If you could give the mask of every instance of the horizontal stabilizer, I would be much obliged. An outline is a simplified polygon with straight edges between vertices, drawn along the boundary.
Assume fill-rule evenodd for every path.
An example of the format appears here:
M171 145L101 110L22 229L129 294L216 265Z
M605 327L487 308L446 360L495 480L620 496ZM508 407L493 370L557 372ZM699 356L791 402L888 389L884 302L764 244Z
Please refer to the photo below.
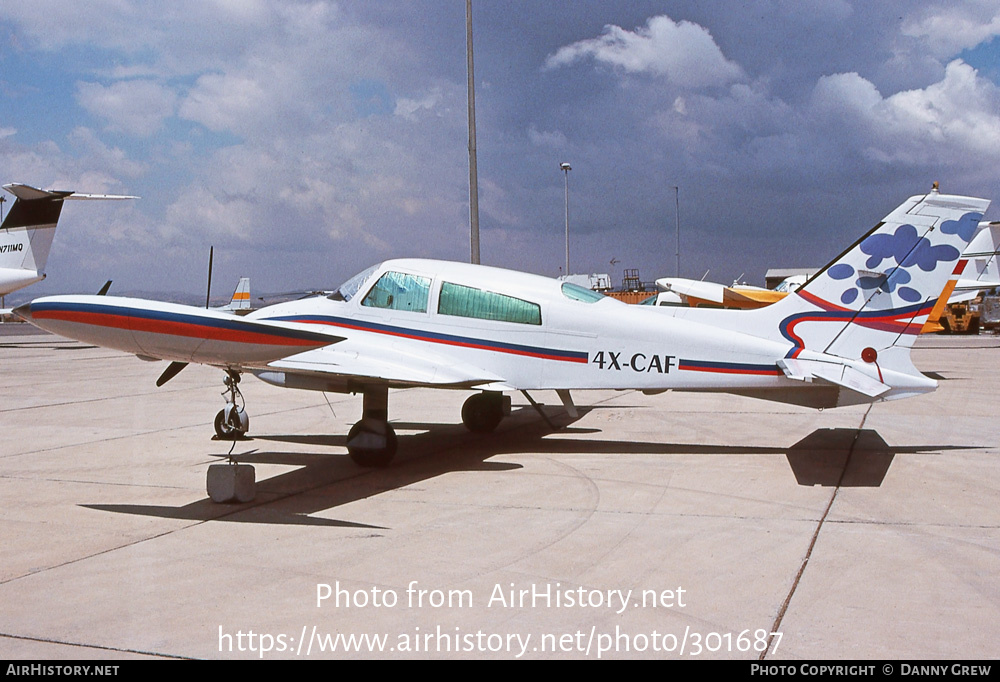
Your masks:
M840 386L873 398L877 397L888 391L891 387L882 382L872 378L849 366L841 363L799 359L782 359L777 363L788 378L806 382L823 381Z
M20 183L10 183L2 187L19 199L27 201L47 199L116 200L137 199L137 196L121 195L88 194L62 190L44 190Z

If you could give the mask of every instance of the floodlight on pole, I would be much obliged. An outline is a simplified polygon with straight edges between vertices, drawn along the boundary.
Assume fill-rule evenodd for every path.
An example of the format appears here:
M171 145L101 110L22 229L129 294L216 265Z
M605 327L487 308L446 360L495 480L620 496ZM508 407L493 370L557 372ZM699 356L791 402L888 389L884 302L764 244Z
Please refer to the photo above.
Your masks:
M565 184L565 268L564 275L570 275L569 266L569 205L568 182L568 172L572 169L569 163L564 162L560 164L560 169L564 172Z

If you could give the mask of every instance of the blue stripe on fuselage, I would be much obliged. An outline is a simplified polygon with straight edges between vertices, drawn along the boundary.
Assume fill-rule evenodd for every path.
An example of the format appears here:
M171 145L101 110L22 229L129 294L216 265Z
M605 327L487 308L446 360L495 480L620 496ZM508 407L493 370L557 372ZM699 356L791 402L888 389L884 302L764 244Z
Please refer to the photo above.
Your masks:
M285 321L309 324L327 325L413 339L427 342L514 354L568 362L587 363L589 356L587 352L562 350L487 340L476 338L427 331L353 319L326 315L293 315L266 319L277 321Z

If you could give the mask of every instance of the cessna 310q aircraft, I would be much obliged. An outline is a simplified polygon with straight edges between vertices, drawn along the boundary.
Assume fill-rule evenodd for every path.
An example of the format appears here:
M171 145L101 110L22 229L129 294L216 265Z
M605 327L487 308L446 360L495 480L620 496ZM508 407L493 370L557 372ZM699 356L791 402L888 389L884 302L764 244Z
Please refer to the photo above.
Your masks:
M392 459L398 443L388 417L388 389L420 386L477 391L464 404L461 417L470 431L489 432L496 427L511 404L503 392L555 389L572 413L571 389L693 390L725 392L821 408L916 396L936 389L937 382L921 374L910 361L910 348L990 202L982 199L941 194L936 190L907 200L796 293L763 309L742 311L690 308L654 309L624 304L578 286L544 277L477 265L417 259L387 260L351 278L334 293L265 307L243 317L187 306L108 296L50 296L16 308L15 314L52 333L170 363L159 385L192 361L224 369L231 392L227 407L215 418L219 434L245 431L249 420L237 404L239 375L249 372L268 383L289 388L363 394L363 416L351 430L346 443L351 457L361 465L384 465Z

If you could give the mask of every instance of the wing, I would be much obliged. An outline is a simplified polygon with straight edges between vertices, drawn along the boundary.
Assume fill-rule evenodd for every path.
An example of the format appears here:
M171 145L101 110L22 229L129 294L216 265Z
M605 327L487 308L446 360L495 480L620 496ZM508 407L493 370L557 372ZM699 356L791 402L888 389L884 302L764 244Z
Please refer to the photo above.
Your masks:
M726 287L724 291L723 306L729 308L739 308L743 309L761 307L771 304L785 297L788 293L756 288L746 288Z
M724 298L724 286L716 283L682 278L662 278L655 281L657 286L666 291L670 291L687 298L711 304L722 305Z
M144 358L234 367L256 366L304 351L340 342L345 338L297 323L246 319L229 314L190 306L119 297L99 296L54 296L41 298L14 309L14 314L45 330L66 337L135 354Z
M404 345L388 340L367 339L362 343L349 341L273 361L253 373L268 383L287 387L339 392L351 391L362 385L380 384L395 387L428 386L442 388L470 388L478 386L503 384L502 378L475 366L455 362L453 358L421 350L419 354L408 351Z

